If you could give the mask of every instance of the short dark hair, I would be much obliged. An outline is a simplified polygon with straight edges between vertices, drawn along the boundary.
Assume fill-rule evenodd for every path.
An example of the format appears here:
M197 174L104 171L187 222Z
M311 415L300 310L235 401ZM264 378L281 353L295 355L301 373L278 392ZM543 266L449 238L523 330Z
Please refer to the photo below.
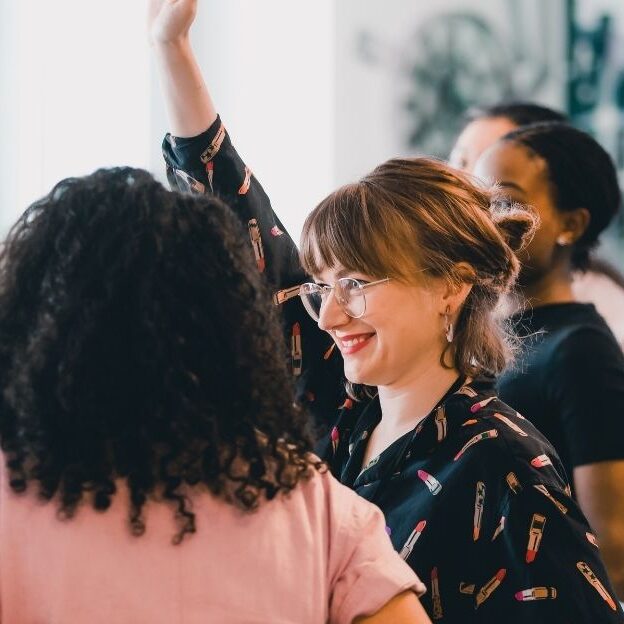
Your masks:
M145 171L130 168L102 169L87 177L62 180L48 195L30 207L12 229L0 253L0 440L12 489L19 493L36 481L39 495L48 501L56 497L62 515L70 518L83 498L97 510L108 509L119 479L126 481L130 494L129 523L135 535L146 530L141 510L149 495L172 505L180 530L174 542L195 531L195 517L188 502L189 487L199 484L244 510L293 487L319 463L310 457L305 415L293 406L293 391L281 328L238 218L217 198L169 192Z
M566 123L546 122L521 127L505 135L501 140L522 145L543 159L548 166L548 175L557 208L562 211L570 211L582 207L589 211L591 219L587 229L581 238L574 245L572 260L574 267L583 270L588 267L590 250L597 245L599 234L606 228L617 213L621 204L621 196L616 169L610 156L598 142L588 134Z
M523 101L508 101L489 106L475 107L469 109L465 115L466 124L479 119L504 118L511 120L517 126L522 126L542 122L561 122L566 123L570 120L565 113L553 109L536 103Z

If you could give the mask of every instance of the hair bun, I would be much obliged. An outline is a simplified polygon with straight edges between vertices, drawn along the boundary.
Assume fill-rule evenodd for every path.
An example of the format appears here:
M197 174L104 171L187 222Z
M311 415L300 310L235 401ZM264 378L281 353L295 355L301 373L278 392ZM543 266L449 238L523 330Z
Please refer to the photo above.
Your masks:
M516 253L525 247L531 240L536 230L539 223L539 218L535 211L529 207L514 201L506 197L495 196L490 203L490 214L492 219L503 238L512 251Z

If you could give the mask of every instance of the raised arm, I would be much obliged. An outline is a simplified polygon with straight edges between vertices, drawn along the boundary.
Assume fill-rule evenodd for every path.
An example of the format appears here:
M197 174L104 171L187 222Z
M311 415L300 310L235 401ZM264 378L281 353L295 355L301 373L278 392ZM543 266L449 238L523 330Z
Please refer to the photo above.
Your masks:
M197 0L149 0L148 15L148 30L157 66L162 91L167 109L171 134L180 137L193 137L207 130L217 120L217 113L190 44L189 32L197 11Z
M332 341L306 313L298 296L298 286L307 278L299 263L297 247L273 211L269 198L252 172L236 151L213 103L192 50L189 34L198 6L197 0L149 0L148 29L169 117L170 132L163 141L163 153L167 167L167 177L172 188L192 193L214 193L227 202L237 215L245 229L258 269L265 277L281 310L286 338L299 401L306 404L323 431L333 424L338 406L342 401L342 362L336 350L328 351Z

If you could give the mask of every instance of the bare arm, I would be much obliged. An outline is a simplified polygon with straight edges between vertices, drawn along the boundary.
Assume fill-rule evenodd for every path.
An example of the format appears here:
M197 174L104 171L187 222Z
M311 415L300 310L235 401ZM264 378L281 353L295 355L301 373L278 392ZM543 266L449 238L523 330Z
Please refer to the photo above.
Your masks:
M396 596L382 607L381 609L371 616L364 616L355 619L354 624L431 624L430 620L417 597L413 592L407 591Z
M624 597L624 460L588 464L574 468L574 481L578 502L598 537L602 556L613 586L620 599Z
M190 44L189 31L195 18L197 7L197 0L149 0L148 17L148 29L164 98L167 109L171 133L178 137L193 137L208 129L217 118L217 113Z

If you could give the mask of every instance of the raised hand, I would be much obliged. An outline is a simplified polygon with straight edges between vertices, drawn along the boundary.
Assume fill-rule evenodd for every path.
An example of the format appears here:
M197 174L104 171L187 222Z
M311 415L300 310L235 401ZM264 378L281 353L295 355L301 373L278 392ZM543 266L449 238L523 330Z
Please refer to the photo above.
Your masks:
M161 43L168 43L186 39L197 12L197 0L149 0L148 7L148 33L152 42L156 44Z

